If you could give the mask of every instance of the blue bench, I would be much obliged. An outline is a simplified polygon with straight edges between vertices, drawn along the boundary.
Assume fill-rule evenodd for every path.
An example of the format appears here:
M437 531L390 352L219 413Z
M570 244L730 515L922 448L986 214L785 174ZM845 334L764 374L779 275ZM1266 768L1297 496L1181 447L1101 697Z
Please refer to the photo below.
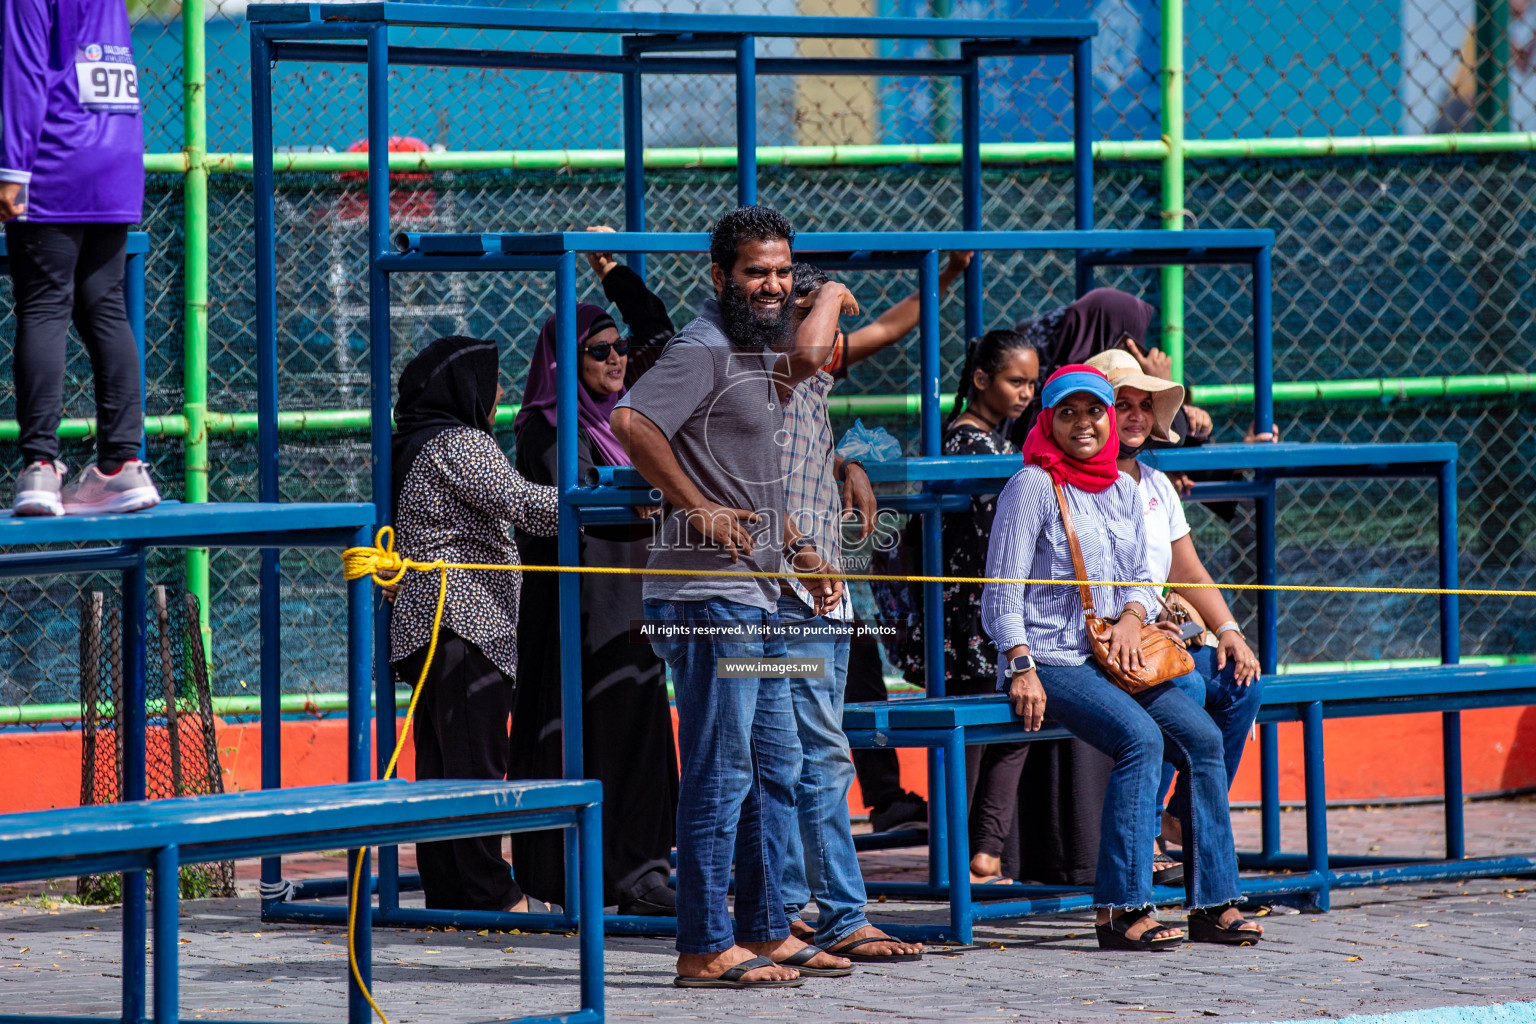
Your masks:
M172 1024L178 1019L178 889L180 864L413 841L435 840L575 826L579 837L579 905L572 911L580 931L580 1011L561 1017L519 1018L589 1023L603 1021L601 785L592 780L503 782L456 780L413 782L392 780L124 803L0 816L0 882L49 878L65 874L153 871L154 1022ZM124 916L123 1022L134 1024L145 1019L144 935ZM359 973L371 985L371 906L365 898L359 907L355 942ZM349 1024L369 1024L371 1010L349 971ZM0 1014L2 1024L27 1024L67 1018ZM365 852L362 892L370 887Z
M1240 856L1246 868L1295 869L1294 873L1244 877L1243 888L1247 896L1296 900L1327 910L1329 890L1391 883L1536 872L1536 854L1464 859L1459 729L1445 729L1447 859L1404 861L1392 858L1328 856L1322 724L1324 719L1432 711L1454 714L1470 708L1536 705L1536 666L1502 667L1446 666L1397 672L1361 672L1269 677L1258 722L1299 721L1303 726L1307 841L1305 854L1284 854L1274 850ZM970 943L974 922L1090 908L1092 896L1079 887L1031 885L953 885L952 880L970 877L964 749L968 745L1067 738L1066 730L1049 722L1040 732L1025 732L1003 696L983 696L908 699L846 706L843 724L854 747L925 747L944 751L944 781L946 822L934 822L929 883L868 883L870 895L949 901L951 922L946 926L894 926L887 929L908 938ZM1159 887L1154 894L1159 903L1178 903L1184 898L1183 887ZM1265 836L1278 836L1278 804L1267 801L1264 814L1275 819Z

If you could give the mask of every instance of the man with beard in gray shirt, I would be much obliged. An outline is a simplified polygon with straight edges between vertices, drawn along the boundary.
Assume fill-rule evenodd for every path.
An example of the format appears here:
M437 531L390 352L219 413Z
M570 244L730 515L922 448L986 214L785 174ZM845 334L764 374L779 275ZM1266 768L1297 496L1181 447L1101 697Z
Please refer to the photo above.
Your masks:
M711 234L711 276L715 295L620 402L610 423L636 468L663 495L663 515L647 568L682 573L647 576L644 587L646 617L654 648L671 668L678 715L681 770L677 823L678 987L742 988L799 986L802 974L846 974L852 965L790 936L779 888L788 834L794 826L793 787L800 773L801 755L787 678L720 678L718 659L783 657L785 645L777 635L778 580L749 574L781 571L784 540L783 405L795 387L828 359L838 315L853 298L841 284L824 288L798 331L792 331L792 227L782 215L764 207L743 207L722 217ZM835 603L841 581L819 580L811 588ZM734 858L736 886L734 930L727 898Z

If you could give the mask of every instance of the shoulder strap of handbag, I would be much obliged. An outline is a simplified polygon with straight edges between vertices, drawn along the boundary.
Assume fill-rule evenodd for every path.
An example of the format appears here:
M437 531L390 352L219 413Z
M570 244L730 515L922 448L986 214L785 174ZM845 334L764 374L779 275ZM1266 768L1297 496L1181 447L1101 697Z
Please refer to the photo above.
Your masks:
M1079 541L1062 487L1059 483L1053 483L1054 488L1066 535L1085 613L1094 614L1095 610L1091 594Z

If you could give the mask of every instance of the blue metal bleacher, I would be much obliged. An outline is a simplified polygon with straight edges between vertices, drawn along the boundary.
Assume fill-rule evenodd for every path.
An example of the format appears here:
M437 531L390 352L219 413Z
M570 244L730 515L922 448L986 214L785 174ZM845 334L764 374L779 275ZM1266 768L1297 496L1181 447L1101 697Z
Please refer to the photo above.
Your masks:
M964 277L965 330L981 334L985 252L1061 250L1075 252L1077 293L1091 288L1096 266L1237 264L1251 269L1255 425L1273 427L1270 269L1274 239L1271 231L1115 231L1094 229L1090 118L1093 23L1080 21L986 21L880 18L765 18L537 11L440 4L254 5L250 8L254 110L259 348L266 359L276 339L272 64L278 60L366 63L368 84L370 309L373 375L374 489L381 524L388 512L389 279L404 272L553 271L557 325L558 485L569 515L560 517L559 561L576 565L580 523L622 518L649 489L631 470L602 471L595 483L576 479L575 318L577 253L604 250L622 251L642 274L648 253L702 252L706 236L645 230L641 85L645 74L735 74L738 203L757 199L755 89L757 74L950 75L961 84L961 206L958 231L802 233L795 247L831 270L917 269L919 275L921 404L918 457L873 474L893 484L917 484L917 493L885 496L885 504L922 516L925 575L940 573L939 511L967 489L1011 474L1017 463L984 465L940 457L938 255L942 250L978 250ZM575 232L390 235L388 196L389 78L392 67L550 68L621 75L623 91L625 231L599 237ZM1279 851L1275 722L1290 714L1305 725L1310 839L1302 873L1257 883L1251 891L1304 897L1326 907L1328 889L1366 877L1334 871L1313 829L1323 816L1321 718L1330 714L1431 707L1444 712L1448 794L1459 795L1459 709L1476 701L1523 701L1529 670L1470 673L1459 668L1458 602L1449 594L1440 600L1442 667L1404 678L1377 673L1276 682L1261 730L1266 830L1257 865L1281 869L1296 859ZM1054 55L1073 58L1073 230L985 231L981 215L979 66L983 58ZM1008 733L1011 717L997 698L948 703L943 696L940 585L924 585L928 697L848 709L847 727L857 741L929 747L931 811L930 878L925 895L951 901L951 925L926 934L966 941L972 919L1078 906L1076 890L978 909L949 883L965 865L963 745ZM1164 469L1247 469L1253 479L1198 487L1196 498L1253 500L1257 509L1259 582L1275 583L1275 484L1299 476L1425 476L1438 480L1442 585L1455 587L1455 448L1449 445L1220 445L1158 453L1150 459ZM500 49L391 46L391 25L580 33L618 37L621 53L538 52L519 34ZM756 57L759 37L958 40L958 56L939 59ZM582 771L578 588L574 575L560 580L565 772L574 779ZM1265 671L1274 672L1276 649L1276 595L1259 598L1259 651ZM398 880L389 850L381 853L378 923L398 921ZM394 742L393 684L380 673L376 746L387 751ZM609 931L660 931L665 921L609 917ZM1459 799L1447 801L1450 857L1460 857ZM933 726L924 716L965 707L957 725ZM1485 862L1466 862L1443 871L1496 870ZM578 861L574 839L567 839L568 879ZM262 438L264 465L275 448L275 430ZM267 908L274 917L302 913L289 904ZM387 638L380 616L374 643ZM700 226L720 211L700 211Z
M1079 266L1090 275L1092 257L1112 259L1135 248L1127 232L1092 232L1092 174L1089 136L1091 41L1097 27L1088 21L1006 21L599 14L456 6L374 3L350 5L261 4L250 7L253 82L258 300L258 352L268 359L276 339L272 64L282 60L366 63L368 80L370 315L374 438L373 484L380 524L386 522L389 487L389 279L394 274L430 271L553 271L556 276L558 432L558 482L566 507L586 513L576 469L574 322L577 253L598 248L586 233L403 235L393 249L388 216L389 71L392 66L552 67L621 74L624 94L625 232L605 237L605 248L623 250L643 274L645 253L706 250L705 235L644 232L643 140L640 113L641 83L645 74L734 72L737 97L738 202L757 201L755 87L757 74L920 74L953 76L961 81L965 195L962 227L980 229L979 61L994 56L1069 55L1073 63L1075 147L1075 233L1070 241L1094 250ZM849 265L918 267L924 285L924 366L937 385L937 248L952 247L955 233L926 233L901 239L853 233L801 237L801 248L819 241ZM389 44L388 28L401 25L537 30L619 36L622 53L576 54L527 52L527 35L514 36L500 49L405 48ZM807 38L948 38L960 41L960 57L937 60L894 58L756 58L755 39L760 36ZM578 592L574 576L560 580L564 767L567 778L582 774ZM377 923L398 921L399 876L392 850L380 853ZM376 681L376 745L382 751L393 747L395 731L393 683L384 670ZM334 909L269 901L264 912L273 919L329 919ZM671 919L608 917L609 931L663 932L675 926ZM579 535L578 515L561 516L559 547L562 564L575 564ZM980 324L980 259L968 270L967 319ZM1137 233L1172 262L1195 247L1151 233ZM1257 232L1239 263L1262 258L1267 273L1267 233ZM567 835L567 879L575 879L578 853ZM1043 236L1013 238L1027 246L1065 248ZM376 622L375 649L385 650L387 628L381 615ZM275 447L275 432L261 438L263 466ZM263 497L275 493L275 475L263 479ZM931 444L926 453L937 454L936 407ZM281 884L275 864L263 880ZM692 56L727 50L729 58Z
M151 510L133 514L20 519L0 513L0 576L9 577L55 573L120 572L126 659L124 675L126 709L122 761L124 804L92 809L101 822L129 821L145 798L146 669L145 654L146 551L155 547L269 547L274 551L280 547L341 547L368 542L375 517L371 503L281 504L274 501L242 504L166 502ZM144 869L138 864L123 869L123 1021L144 1020L146 898ZM142 372L145 324L144 264L151 250L147 234L132 231L129 236L125 278L125 297L132 329L139 344ZM371 653L365 645L351 644L348 651L348 677L353 717L366 713ZM269 681L273 709L277 707L277 621L273 620L270 644L264 635L261 654L265 698ZM354 627L367 627L371 596L366 580L348 586L349 623ZM364 780L371 774L364 749L349 750L349 779ZM257 382L262 395L276 399L276 362L261 367ZM280 715L262 716L263 741L279 729ZM34 815L11 815L6 822L23 828ZM0 272L8 270L0 239ZM269 587L275 605L276 580ZM16 856L7 842L6 855Z
M584 899L580 913L581 1008L558 1019L569 1024L600 1024L603 1018L602 931L587 917L601 912L601 788L599 783L561 780L524 782L447 780L414 783L394 780L199 796L0 815L0 883L117 870L140 878L153 871L153 1021L172 1024L179 1018L178 937L180 867L185 864L346 847L354 849L388 842L438 840L567 826L576 828L587 845L584 876L579 880ZM358 971L371 985L371 929L367 927L368 905L363 899L357 912L365 920L353 938ZM143 973L132 992L125 970L122 1020L143 1020ZM77 1024L94 1018L0 1013L0 1024ZM141 972L144 946L142 930L135 938ZM125 928L125 963L130 932Z

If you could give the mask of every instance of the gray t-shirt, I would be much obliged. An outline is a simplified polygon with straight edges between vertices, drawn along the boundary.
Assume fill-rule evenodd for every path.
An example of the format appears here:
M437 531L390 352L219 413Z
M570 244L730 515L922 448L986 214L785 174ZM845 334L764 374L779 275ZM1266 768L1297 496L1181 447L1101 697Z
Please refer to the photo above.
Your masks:
M771 375L777 353L743 351L732 344L723 329L717 302L708 300L698 317L673 338L655 364L642 376L618 404L645 416L667 436L678 464L706 498L729 508L758 512L758 523L742 523L752 537L753 552L733 563L728 552L688 526L683 511L667 503L648 559L648 569L780 572L785 493L781 464L783 413ZM672 576L647 576L643 588L644 599L698 601L721 598L771 611L776 605L780 587L776 579Z

